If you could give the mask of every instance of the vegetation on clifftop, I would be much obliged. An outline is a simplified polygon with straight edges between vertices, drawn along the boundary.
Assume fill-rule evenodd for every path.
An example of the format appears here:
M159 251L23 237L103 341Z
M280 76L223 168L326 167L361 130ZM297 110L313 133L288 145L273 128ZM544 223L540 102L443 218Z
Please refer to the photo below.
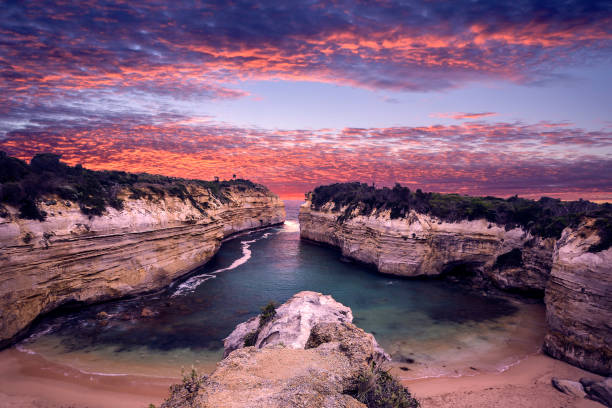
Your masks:
M127 193L129 199L138 199L145 198L151 200L167 195L190 201L195 208L204 214L207 204L195 199L192 193L192 187L197 186L208 189L212 196L225 203L228 199L226 193L228 188L235 186L240 190L257 189L267 191L264 187L248 180L238 179L227 181L213 181L193 180L141 173L137 174L120 171L96 171L85 169L80 165L70 166L60 161L60 156L53 154L36 154L29 164L19 159L7 156L5 152L0 152L0 204L12 205L20 210L20 218L44 220L47 215L39 206L41 200L45 199L49 200L54 196L65 201L78 204L83 214L100 216L109 206L118 209L123 208L123 196ZM0 205L0 216L6 216L5 211Z
M369 367L361 372L355 380L355 389L348 394L367 405L368 408L419 408L420 404L402 384L388 372L379 365L372 363Z
M319 209L328 202L333 202L336 208L345 208L337 220L341 222L358 214L369 215L376 211L389 210L391 219L407 216L411 210L433 216L447 222L481 219L504 226L509 229L516 227L521 227L538 236L559 238L564 228L577 226L586 216L596 220L594 226L600 238L600 242L589 249L593 253L612 247L612 204L598 204L583 200L567 201L546 197L536 201L513 196L507 199L492 197L475 197L456 194L425 193L419 189L415 191L397 184L392 188L375 188L364 183L354 182L352 183L339 183L317 187L309 195L314 209Z
M249 333L245 336L244 345L245 347L254 346L257 341L260 332L264 325L273 319L276 314L276 306L277 308L276 302L270 301L267 305L261 308L261 313L259 316L259 321L257 329Z

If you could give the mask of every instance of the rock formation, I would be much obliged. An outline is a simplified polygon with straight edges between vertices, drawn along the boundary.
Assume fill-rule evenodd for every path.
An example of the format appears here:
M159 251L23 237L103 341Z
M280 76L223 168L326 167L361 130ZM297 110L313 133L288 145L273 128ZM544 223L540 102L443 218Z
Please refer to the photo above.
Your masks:
M588 398L601 403L607 407L612 407L612 376L601 381L597 381L592 379L586 378L581 378L579 383L583 386Z
M591 232L591 223L587 222L575 230L566 229L556 244L553 256L553 265L545 296L548 330L544 343L544 349L548 354L589 370L608 376L612 375L612 249L595 253L588 252L587 248L598 239Z
M224 355L226 356L236 349L245 347L245 341L253 332L257 336L251 340L254 347L259 349L278 345L282 345L287 348L302 349L306 348L309 341L313 342L312 335L317 332L313 327L327 324L346 323L352 323L353 317L351 309L334 300L331 296L309 291L304 291L295 295L285 303L276 309L275 314L265 323L261 325L261 315L252 318L245 322L238 325L235 329L224 341ZM363 336L368 338L377 352L377 359L384 359L389 360L389 356L385 354L371 334L363 333Z
M189 200L168 194L155 195L155 190L140 198L129 197L129 190L119 193L124 202L122 210L108 207L101 216L84 215L76 203L48 196L39 205L47 214L44 221L19 218L17 208L6 206L0 215L0 346L7 345L20 335L36 317L64 305L97 302L160 289L175 279L208 261L218 250L223 239L236 232L277 224L285 220L284 206L281 200L262 186L254 185L232 185L223 189L223 201L200 184L183 181L189 192Z
M375 266L380 272L404 276L432 276L444 274L470 274L471 281L483 286L492 285L505 290L541 295L546 291L547 318L549 329L544 348L550 354L586 369L605 375L612 374L612 248L593 253L587 250L601 239L593 228L593 220L587 219L575 228L566 228L560 239L539 237L520 227L510 228L481 219L446 222L435 217L412 210L399 218L391 219L389 210L362 215L357 211L350 217L345 217L345 208L335 208L334 202L329 202L316 209L308 199L299 211L300 233L302 238L330 245L340 249L344 256Z
M225 341L227 355L210 376L174 386L170 397L161 408L171 408L189 406L214 407L366 407L353 397L359 391L365 394L383 382L395 392L385 392L385 398L400 397L403 403L389 406L412 407L419 406L406 390L388 375L374 373L372 364L387 358L376 342L374 337L353 325L351 310L327 296L313 292L300 292L277 309L277 313L263 325L255 346L245 347L241 345L249 331L258 327L259 316L239 325ZM368 375L373 375L372 383L368 382Z

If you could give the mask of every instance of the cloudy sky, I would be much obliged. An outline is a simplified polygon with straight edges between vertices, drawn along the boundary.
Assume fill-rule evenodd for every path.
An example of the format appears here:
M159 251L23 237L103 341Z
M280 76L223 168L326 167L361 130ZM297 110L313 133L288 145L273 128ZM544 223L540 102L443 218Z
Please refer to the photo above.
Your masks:
M40 151L60 153L65 161L94 169L115 169L203 179L241 177L263 183L283 197L297 197L321 183L356 180L383 185L401 184L430 191L537 197L546 195L564 198L612 199L612 1L435 1L240 1L138 2L136 1L0 1L0 150L27 160Z

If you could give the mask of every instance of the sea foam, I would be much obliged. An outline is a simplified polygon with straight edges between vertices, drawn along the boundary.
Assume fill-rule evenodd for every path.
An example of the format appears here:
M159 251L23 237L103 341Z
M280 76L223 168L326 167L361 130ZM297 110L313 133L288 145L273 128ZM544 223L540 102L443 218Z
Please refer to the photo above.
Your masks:
M191 277L179 285L176 290L171 296L172 297L180 296L193 291L203 283L216 277L216 275L222 272L234 269L246 263L250 259L252 255L250 247L251 244L260 240L268 238L271 233L267 232L257 239L243 241L241 242L242 248L242 256L239 258L233 261L231 265L227 267L218 269L209 273L205 273Z

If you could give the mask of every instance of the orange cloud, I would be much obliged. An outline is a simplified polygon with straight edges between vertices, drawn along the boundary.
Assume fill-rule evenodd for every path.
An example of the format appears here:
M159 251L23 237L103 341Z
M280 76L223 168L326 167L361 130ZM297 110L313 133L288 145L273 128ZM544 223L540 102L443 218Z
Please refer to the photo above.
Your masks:
M0 149L27 160L37 152L56 152L72 165L80 163L89 168L156 173L179 177L211 179L215 176L230 178L233 174L265 184L281 195L296 197L319 184L355 180L387 185L397 182L434 191L500 195L523 194L573 194L588 198L612 192L611 159L604 153L612 147L612 133L605 131L590 132L579 129L547 124L493 123L468 122L464 125L415 127L326 129L320 130L283 130L277 131L234 127L208 123L176 121L159 124L131 124L127 121L122 124L109 124L92 130L78 127L14 132L0 143Z

